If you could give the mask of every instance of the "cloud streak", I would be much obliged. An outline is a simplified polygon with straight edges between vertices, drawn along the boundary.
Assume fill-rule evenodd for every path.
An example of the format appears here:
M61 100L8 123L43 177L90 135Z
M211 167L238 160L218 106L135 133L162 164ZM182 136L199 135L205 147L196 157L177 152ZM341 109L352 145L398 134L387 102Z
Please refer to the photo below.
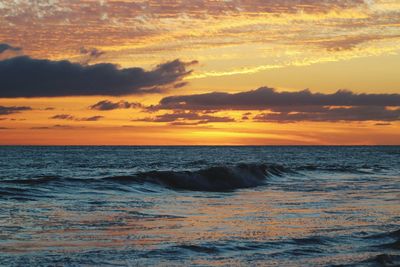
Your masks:
M114 102L107 100L103 100L93 105L89 106L89 109L102 111L106 111L118 109L127 109L136 108L140 108L143 106L139 103L135 102L130 102L122 100L118 102Z
M355 121L400 121L400 108L394 109L386 109L385 107L375 106L364 106L360 107L340 108L324 108L319 111L302 112L294 113L283 112L273 113L266 113L260 114L254 117L254 121L265 122L269 122L288 123L304 121L323 122Z
M196 112L175 111L171 113L167 113L153 117L149 117L141 119L134 121L153 122L161 122L168 123L171 125L197 125L210 123L231 122L236 121L232 118L228 117L223 117L205 114L201 114Z
M0 106L0 115L7 115L17 113L24 111L32 110L32 108L27 106Z
M63 130L74 129L79 129L86 128L83 126L78 126L64 125L56 124L58 125L48 126L38 126L32 127L29 129L34 130L42 130L59 129Z
M82 118L78 118L72 115L66 114L60 114L50 117L49 119L65 120L82 121L98 121L104 118L103 116L94 116Z
M35 97L89 96L93 95L116 96L136 94L154 93L173 88L175 83L180 83L183 78L192 72L186 68L198 62L183 62L179 60L170 61L156 66L153 70L147 71L141 68L126 68L120 69L116 65L106 63L90 65L83 65L65 60L61 61L54 61L42 59L35 59L25 56L21 56L0 61L0 86L2 89L0 92L0 98Z

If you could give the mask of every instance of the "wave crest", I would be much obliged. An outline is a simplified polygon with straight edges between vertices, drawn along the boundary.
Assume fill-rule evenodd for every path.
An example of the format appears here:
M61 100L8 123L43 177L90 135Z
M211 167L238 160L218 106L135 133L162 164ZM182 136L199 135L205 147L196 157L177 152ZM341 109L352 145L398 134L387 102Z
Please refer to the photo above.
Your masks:
M212 167L195 171L153 171L140 173L134 176L128 177L130 176L111 177L107 179L120 182L149 182L173 189L197 191L213 191L217 192L230 191L237 189L254 187L259 186L264 184L267 176L275 175L280 176L287 171L283 166L279 165L251 164L241 164L234 166L224 166Z
M2 182L9 184L17 184L29 187L39 185L75 186L77 184L83 184L87 185L94 184L105 187L109 186L109 182L122 184L133 183L150 183L159 185L174 190L209 191L221 192L244 188L249 188L259 186L265 184L267 176L281 176L285 173L292 172L291 170L286 168L281 165L253 164L243 164L234 165L225 165L207 168L193 171L151 171L139 173L127 176L114 176L102 178L73 178L57 176L45 176L26 179L3 180Z

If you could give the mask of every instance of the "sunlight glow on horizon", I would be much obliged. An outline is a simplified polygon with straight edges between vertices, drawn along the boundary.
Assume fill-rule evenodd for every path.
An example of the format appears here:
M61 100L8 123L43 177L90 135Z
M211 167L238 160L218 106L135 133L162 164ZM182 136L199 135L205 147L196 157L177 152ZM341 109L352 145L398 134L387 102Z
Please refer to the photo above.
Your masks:
M47 96L35 97L0 97L0 145L15 144L78 144L159 145L210 144L214 145L317 144L400 144L400 115L395 115L400 103L379 120L366 117L376 115L364 110L361 119L335 119L323 121L304 118L288 123L284 121L256 121L256 116L270 111L257 108L246 111L234 109L214 110L187 110L183 112L170 109L150 110L150 106L156 106L168 96L196 95L214 92L229 93L245 92L269 85L279 92L297 92L309 88L312 93L331 94L340 89L346 89L358 94L374 94L382 96L400 93L400 2L388 0L363 1L359 0L341 1L220 1L202 0L194 4L187 0L167 1L83 1L79 3L63 0L58 0L51 4L41 1L36 4L25 1L12 1L0 4L0 62L25 56L31 61L46 59L52 64L62 59L88 69L103 63L115 64L117 78L126 69L143 74L143 85L139 82L137 93L125 94ZM94 110L89 107L104 100L133 107L120 107L107 110ZM326 110L308 111L304 114L324 118ZM285 114L281 112L279 116L302 115L301 111L292 110ZM163 64L180 59L173 70ZM3 85L0 71L0 91L6 91L9 84ZM160 79L154 84L146 79Z

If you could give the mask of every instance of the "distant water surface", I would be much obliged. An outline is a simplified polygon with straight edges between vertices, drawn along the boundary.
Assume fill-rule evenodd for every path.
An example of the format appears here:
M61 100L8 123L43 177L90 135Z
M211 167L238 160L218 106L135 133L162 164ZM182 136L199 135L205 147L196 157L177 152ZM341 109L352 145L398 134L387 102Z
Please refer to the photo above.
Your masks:
M376 147L187 147L23 147L6 146L0 148L0 265L9 266L208 266L347 266L377 266L399 262L400 252L400 146Z

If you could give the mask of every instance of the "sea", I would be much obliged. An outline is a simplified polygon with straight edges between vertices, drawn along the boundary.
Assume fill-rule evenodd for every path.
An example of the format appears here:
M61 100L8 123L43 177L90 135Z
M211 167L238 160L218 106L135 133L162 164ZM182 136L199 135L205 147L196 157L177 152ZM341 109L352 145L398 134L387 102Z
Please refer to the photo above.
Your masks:
M0 266L395 266L400 263L400 146L214 146L156 147L134 146L1 146L0 151Z

